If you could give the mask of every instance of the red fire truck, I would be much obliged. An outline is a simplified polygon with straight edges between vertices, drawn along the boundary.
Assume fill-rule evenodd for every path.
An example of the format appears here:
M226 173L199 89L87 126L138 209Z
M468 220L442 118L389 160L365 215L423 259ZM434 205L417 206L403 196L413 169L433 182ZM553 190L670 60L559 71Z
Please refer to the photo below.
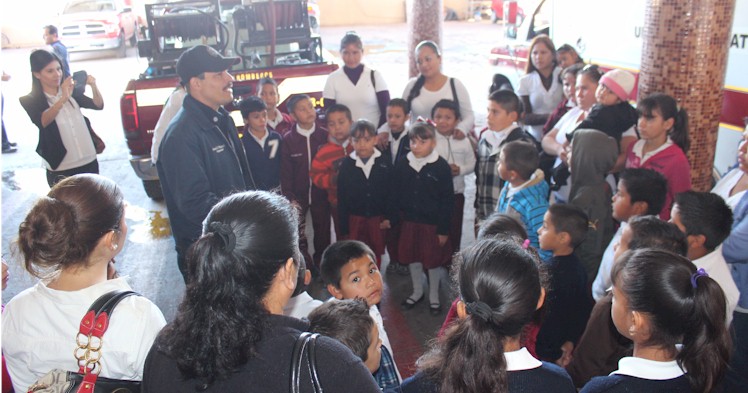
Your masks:
M307 0L270 0L266 1L234 0L190 0L186 1L146 5L146 39L138 42L139 56L149 58L149 67L136 79L130 80L120 100L123 129L131 156L130 162L138 177L142 179L146 194L157 201L163 197L156 169L151 161L150 154L153 131L165 102L178 83L176 72L176 61L183 52L193 46L201 44L209 45L227 56L238 56L243 60L229 71L235 78L233 89L235 101L225 109L230 110L238 128L244 123L235 106L241 99L254 94L257 81L265 77L273 77L279 86L281 111L290 95L303 93L309 95L318 109L324 107L322 92L327 76L339 66L325 59L320 36L310 31Z

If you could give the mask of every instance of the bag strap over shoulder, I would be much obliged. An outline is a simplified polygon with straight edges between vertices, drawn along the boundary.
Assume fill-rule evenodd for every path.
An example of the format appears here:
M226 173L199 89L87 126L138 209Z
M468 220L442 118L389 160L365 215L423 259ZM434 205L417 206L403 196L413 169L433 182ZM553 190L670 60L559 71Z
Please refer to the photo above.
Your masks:
M453 97L453 100L458 107L459 107L459 99L456 90L455 83L455 79L451 77L450 76L449 80Z
M306 354L312 386L315 393L324 393L319 380L316 362L316 340L320 335L316 333L303 332L297 339L294 345L291 364L291 384L291 393L300 393L300 379L302 360L305 349L307 349Z

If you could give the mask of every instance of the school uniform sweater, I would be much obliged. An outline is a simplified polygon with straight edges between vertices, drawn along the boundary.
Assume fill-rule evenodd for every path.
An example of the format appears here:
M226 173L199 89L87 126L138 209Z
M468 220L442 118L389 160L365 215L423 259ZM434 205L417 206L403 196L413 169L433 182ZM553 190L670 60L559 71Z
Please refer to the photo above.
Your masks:
M257 189L269 191L279 187L280 183L281 149L281 135L276 132L269 130L264 138L259 141L246 129L242 140Z
M592 308L592 302L587 289L587 277L585 269L576 255L574 253L564 256L554 256L544 262L550 273L550 285L546 305L547 313L542 323L537 337L536 352L540 359L547 361L555 362L562 355L561 346L567 341L576 344L583 332Z
M536 141L531 135L515 124L504 130L498 131L493 131L489 130L483 133L477 147L477 154L475 166L476 182L476 196L474 206L476 210L476 216L479 220L483 220L496 211L499 196L505 182L498 176L497 166L500 150L505 144L516 140Z
M567 373L560 367L554 364L539 361L531 356L525 347L517 351L508 352L504 354L507 366L507 384L509 393L541 392L548 393L575 393L576 391ZM439 383L420 371L413 376L405 380L401 386L402 393L439 393Z
M353 151L353 147L348 139L342 145L332 140L322 145L312 160L309 175L314 185L319 188L326 191L328 200L332 206L337 206L337 179L339 167L345 157Z
M408 131L404 130L396 136L390 131L388 126L385 123L379 130L379 132L387 132L390 134L389 139L389 147L382 152L389 160L393 167L400 161L404 159L410 151L410 145Z
M396 190L399 194L398 209L402 214L403 220L412 222L437 226L437 235L448 235L450 228L451 212L453 208L454 193L450 165L434 151L432 154L437 156L433 162L425 164L418 172L410 165L410 159L406 159L399 162L395 165Z
M311 181L309 175L309 171L312 159L322 145L327 142L328 134L326 130L316 126L308 137L300 133L295 125L289 132L282 137L281 166L280 173L282 194L290 200L299 204L303 212L307 210L311 201L311 194L315 194L315 198L326 198L324 191L314 187L310 194Z
M645 141L640 140L635 143L631 144L627 153L626 164L626 168L635 168L652 169L662 174L667 179L667 192L665 204L659 215L661 219L666 220L670 219L670 211L676 194L687 191L691 189L690 163L682 150L670 140L653 154L642 155L642 151Z
M684 372L678 365L676 361L663 362L631 357L625 357L619 361L619 368L608 376L593 378L579 393L627 393L631 392L644 393L693 392Z
M288 114L282 112L276 108L276 119L272 120L268 118L267 124L268 128L276 132L282 136L289 132L293 128L294 122L293 118Z
M338 177L338 215L341 234L345 235L349 234L349 219L350 215L365 217L382 216L394 225L397 218L395 211L395 193L392 186L392 177L395 170L385 155L379 153L378 157L369 157L373 162L368 177L364 170L362 160L357 160L354 152L342 161Z
M612 301L612 292L608 292L596 303L591 312L584 331L574 348L573 357L566 369L577 387L582 387L595 376L607 375L616 370L620 359L632 353L633 344L631 340L621 335L615 326L611 317Z

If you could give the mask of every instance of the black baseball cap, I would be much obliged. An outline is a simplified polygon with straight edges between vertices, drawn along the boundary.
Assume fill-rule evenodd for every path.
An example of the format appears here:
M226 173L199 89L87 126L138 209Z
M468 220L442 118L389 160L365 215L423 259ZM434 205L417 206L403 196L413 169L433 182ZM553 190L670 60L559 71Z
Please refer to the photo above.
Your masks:
M188 84L191 78L199 75L204 72L219 72L227 70L241 61L239 57L224 57L217 51L209 46L203 45L199 45L189 49L180 55L176 65L176 70L181 80L182 84Z

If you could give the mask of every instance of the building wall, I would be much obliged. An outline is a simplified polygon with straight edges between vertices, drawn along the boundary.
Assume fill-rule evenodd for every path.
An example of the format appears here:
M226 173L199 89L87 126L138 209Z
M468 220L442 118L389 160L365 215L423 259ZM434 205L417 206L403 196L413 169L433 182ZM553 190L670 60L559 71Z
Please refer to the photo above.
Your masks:
M410 0L317 0L321 15L321 26L345 26L402 23L406 22L406 7L410 5ZM467 15L469 0L443 0L443 6L454 10L460 19L465 19Z

